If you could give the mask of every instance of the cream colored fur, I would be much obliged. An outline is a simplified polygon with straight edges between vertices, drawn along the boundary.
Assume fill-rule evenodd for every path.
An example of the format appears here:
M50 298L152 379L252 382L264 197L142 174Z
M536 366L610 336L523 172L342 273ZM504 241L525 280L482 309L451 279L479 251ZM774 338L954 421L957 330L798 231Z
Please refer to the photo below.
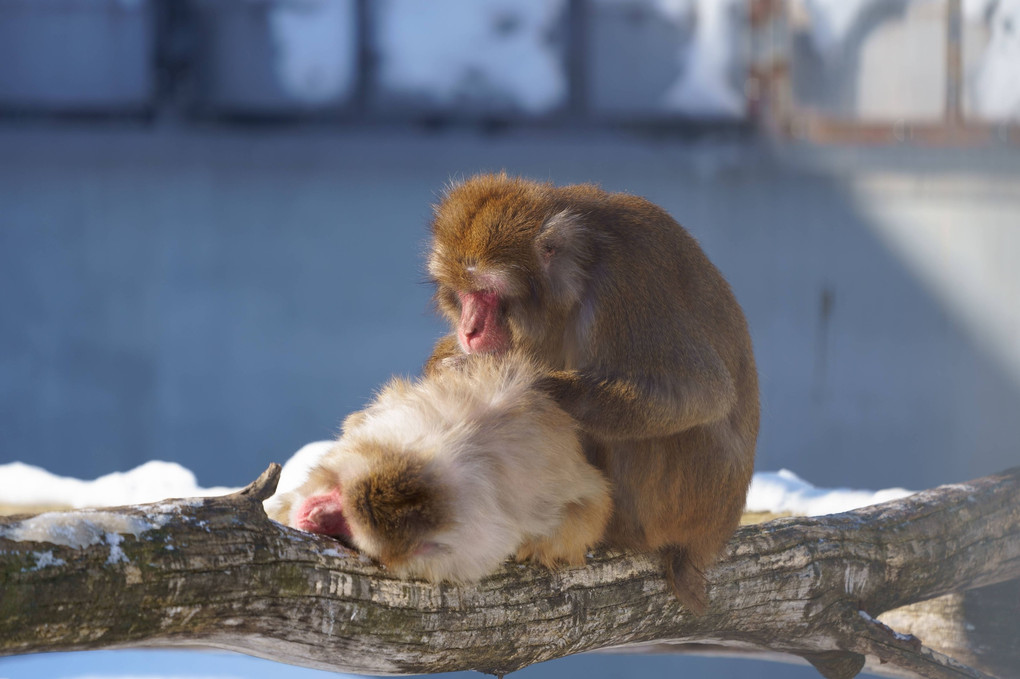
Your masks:
M348 487L373 472L374 456L362 452L385 449L422 460L429 477L438 479L451 507L452 519L431 535L422 536L430 548L414 553L393 568L399 575L460 582L474 581L495 570L507 557L515 554L547 564L583 562L585 551L600 539L611 512L608 484L602 474L584 459L573 420L546 395L535 388L539 370L521 355L475 355L459 360L416 382L393 379L366 409L349 417L337 445L319 461L317 472L283 504L297 507L305 496L325 491L331 477ZM379 557L381 550L379 538L370 527L348 516L354 545L368 556Z

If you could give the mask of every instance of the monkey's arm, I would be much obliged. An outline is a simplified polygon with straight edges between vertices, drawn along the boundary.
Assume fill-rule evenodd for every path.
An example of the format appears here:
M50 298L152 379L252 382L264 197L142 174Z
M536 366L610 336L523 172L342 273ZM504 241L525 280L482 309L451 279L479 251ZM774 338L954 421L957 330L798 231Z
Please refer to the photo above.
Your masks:
M730 412L736 402L736 391L732 379L718 358L718 367L684 375L654 375L626 376L602 373L592 370L551 372L540 384L586 431L608 438L624 439L666 436L720 420Z
M441 338L436 344L431 355L426 362L423 368L423 374L427 376L432 374L435 370L439 368L444 359L464 354L454 333Z

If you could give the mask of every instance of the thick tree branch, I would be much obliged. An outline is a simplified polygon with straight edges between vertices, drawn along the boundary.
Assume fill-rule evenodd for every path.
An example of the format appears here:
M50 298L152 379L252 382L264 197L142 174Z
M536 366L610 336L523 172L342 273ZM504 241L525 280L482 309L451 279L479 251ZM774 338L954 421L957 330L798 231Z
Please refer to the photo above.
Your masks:
M552 572L511 564L475 587L461 587L398 580L331 540L283 527L266 519L260 501L272 494L279 471L275 466L243 492L221 498L166 501L151 505L0 518L0 655L56 650L165 645L212 646L316 668L374 674L398 674L473 669L502 674L539 661L590 650L657 643L686 648L793 654L809 660L827 677L850 677L862 668L900 676L987 677L965 661L1001 676L1016 676L1016 609L989 607L990 620L961 618L955 624L1006 642L1004 648L978 652L959 634L933 634L934 643L892 629L876 619L882 613L887 624L940 617L927 608L920 618L901 607L1020 578L1020 468L967 483L945 486L896 501L828 517L782 519L739 529L710 577L711 607L697 618L677 604L665 586L657 558L612 551L596 553L585 567ZM1002 586L1016 597L1015 581Z

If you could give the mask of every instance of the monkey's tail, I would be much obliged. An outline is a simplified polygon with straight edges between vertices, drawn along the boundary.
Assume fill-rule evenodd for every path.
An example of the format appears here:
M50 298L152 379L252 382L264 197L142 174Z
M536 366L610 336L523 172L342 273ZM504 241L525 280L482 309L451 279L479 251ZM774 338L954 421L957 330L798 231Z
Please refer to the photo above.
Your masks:
M666 579L678 600L694 613L699 615L705 612L708 605L707 580L703 572L692 560L686 550L680 547L669 547L663 551Z

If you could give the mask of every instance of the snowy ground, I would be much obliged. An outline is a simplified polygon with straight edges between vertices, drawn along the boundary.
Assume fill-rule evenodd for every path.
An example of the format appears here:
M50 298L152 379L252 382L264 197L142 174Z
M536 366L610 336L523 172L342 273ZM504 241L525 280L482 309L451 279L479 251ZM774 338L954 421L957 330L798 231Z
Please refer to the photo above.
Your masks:
M111 473L89 481L59 476L38 467L19 462L0 465L0 505L59 506L74 508L110 506L155 502L168 498L196 497L226 494L238 489L225 487L204 488L198 485L194 472L174 462L151 461L129 471ZM875 491L840 488L828 489L818 488L785 468L775 472L760 472L754 475L747 501L747 511L783 513L810 516L836 513L909 495L911 491L899 488ZM278 490L282 493L300 484L309 466L330 447L330 442L323 441L308 444L295 453L284 466Z

